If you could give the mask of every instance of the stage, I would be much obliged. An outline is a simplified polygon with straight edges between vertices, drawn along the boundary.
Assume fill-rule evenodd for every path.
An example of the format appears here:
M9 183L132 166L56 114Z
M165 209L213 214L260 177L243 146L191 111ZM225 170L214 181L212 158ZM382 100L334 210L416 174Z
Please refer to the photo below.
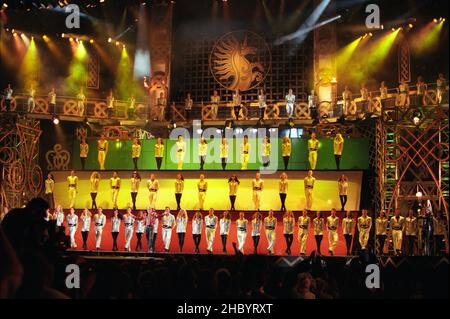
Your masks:
M236 210L250 211L254 209L252 198L252 182L256 172L246 171L141 171L141 181L137 199L137 209L147 209L149 203L148 198L149 192L145 186L151 172L155 174L160 186L156 203L156 208L160 210L167 206L174 209L176 205L174 193L174 182L177 174L182 173L185 179L181 207L188 210L198 210L198 197L197 184L201 173L205 174L205 179L208 183L208 187L204 210L211 208L218 210L226 210L230 208L229 197L228 178L235 173L240 181L236 202ZM329 210L333 208L340 209L337 181L342 174L346 175L349 181L347 209L354 210L360 210L360 197L363 171L317 171L313 174L316 178L312 210ZM296 210L303 210L305 206L304 181L307 171L288 171L289 186L286 204L287 209ZM261 174L264 184L261 201L261 210L280 209L279 188L279 176L283 171L268 175ZM77 171L78 181L78 193L75 208L79 209L91 207L90 188L90 179L91 171ZM52 173L55 179L55 202L60 204L64 208L69 207L69 200L67 192L67 177L70 172L66 171L56 171ZM112 209L109 180L112 175L110 171L100 171L101 179L96 204L104 209ZM131 171L119 171L118 174L121 179L121 186L118 202L119 209L124 209L131 205L130 186Z

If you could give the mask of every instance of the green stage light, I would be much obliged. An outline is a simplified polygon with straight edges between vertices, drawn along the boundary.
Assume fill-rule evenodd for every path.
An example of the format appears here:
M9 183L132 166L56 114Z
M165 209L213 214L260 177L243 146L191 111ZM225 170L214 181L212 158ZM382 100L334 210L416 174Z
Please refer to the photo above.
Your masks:
M356 49L360 43L363 37L361 36L350 43L343 48L337 53L336 60L337 65L344 65L349 61Z
M87 69L86 62L88 54L82 42L79 42L76 46L73 59L72 60L69 67L69 74L66 80L66 86L68 93L75 94L80 90L80 88L84 86L86 81L88 72Z
M116 94L119 99L128 99L134 90L134 84L132 72L132 66L131 61L125 46L122 46L121 55L119 63L117 67L115 85L115 90Z

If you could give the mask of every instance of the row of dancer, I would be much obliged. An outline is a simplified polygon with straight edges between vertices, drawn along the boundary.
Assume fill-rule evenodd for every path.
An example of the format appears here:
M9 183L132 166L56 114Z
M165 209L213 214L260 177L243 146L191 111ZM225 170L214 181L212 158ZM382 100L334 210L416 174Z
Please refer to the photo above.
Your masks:
M308 141L308 159L311 170L315 170L317 165L319 146L319 141L314 131ZM241 145L240 143L240 150L241 170L247 170L251 153L251 145L246 134ZM178 135L176 145L176 153L177 169L182 170L184 165L187 147L182 135ZM337 132L333 141L333 151L337 169L339 170L344 146L344 139L341 133ZM108 141L104 135L97 142L98 161L100 170L104 170L108 148ZM157 169L160 170L163 162L165 151L165 146L162 138L157 138L154 148L154 156ZM287 170L292 151L291 139L287 136L282 139L281 156L283 160L285 170ZM261 145L261 156L263 166L267 167L270 163L270 159L272 152L271 142L269 137L265 137ZM208 141L202 136L199 140L198 148L199 160L199 169L203 171L208 151ZM138 164L142 151L140 139L134 138L131 148L131 157L135 170L138 170ZM228 162L229 154L228 138L223 137L219 147L222 170L225 170ZM79 147L80 152L79 155L82 168L84 171L89 151L89 145L83 137Z
M118 250L117 238L123 222L125 237L124 251L131 251L130 243L135 232L137 240L135 251L143 251L142 240L144 232L146 235L148 252L155 252L155 244L159 227L161 229L164 251L168 252L170 248L173 229L177 232L179 251L183 251L188 222L188 216L185 210L181 209L175 217L167 206L164 212L160 217L156 211L149 209L145 212L141 211L135 216L129 207L122 216L115 210L111 220L112 251ZM315 218L311 218L305 209L298 218L297 223L298 227L297 232L301 255L305 255L310 228L313 229L317 252L321 254L322 239L325 229L328 234L328 250L330 255L334 255L334 251L339 241L339 219L334 208L329 217L323 218L321 212L317 212ZM245 219L245 214L241 212L235 222L237 241L237 249L243 254L248 232L251 234L253 245L253 253L258 253L259 241L263 230L267 240L267 253L274 255L278 220L271 209L265 219L259 211L254 213L251 220ZM194 252L198 253L203 231L206 238L207 252L212 254L218 226L223 253L227 253L227 241L232 225L230 213L225 210L220 220L215 214L214 209L211 208L204 219L201 212L196 212L193 216L191 223L191 231L195 247ZM355 220L348 210L342 221L342 234L345 238L347 249L347 255L351 253L352 239L357 226L359 233L359 242L362 249L366 249L373 220L367 214L367 210L363 210L361 215ZM87 249L87 244L92 218L94 222L94 230L97 250L101 249L101 245L103 230L106 224L106 216L100 207L94 217L87 208L80 214L83 249ZM78 218L73 207L65 217L63 210L59 206L54 214L48 217L55 219L57 227L61 227L66 219L72 248L77 248L75 237L78 225ZM285 253L291 256L296 222L293 211L286 211L282 219L283 230L286 246Z
M261 200L264 189L264 181L261 177L261 173L257 172L251 183L252 191L252 199L255 210L259 210L261 206ZM312 170L309 170L303 182L306 206L306 209L311 210L313 203L313 196L316 179ZM148 190L149 208L156 208L157 196L160 188L160 184L155 174L151 173L149 178L146 182L146 187ZM119 193L122 186L122 181L117 172L118 171L114 171L112 176L109 180L109 185L111 192L112 207L117 210L118 206ZM279 194L281 205L280 211L286 211L286 203L289 187L289 182L287 172L281 172L278 184ZM67 178L68 190L69 208L75 207L76 199L78 192L78 178L73 170ZM237 196L240 185L240 180L234 173L227 181L229 190L230 210L234 211ZM341 204L341 210L344 211L348 198L348 188L349 182L347 177L343 174L336 183ZM204 174L200 174L197 184L198 198L198 208L203 211L208 189L208 184ZM129 181L132 207L136 211L136 203L141 180L140 174L136 171L134 171ZM96 198L99 191L100 179L100 172L93 172L90 177L90 194L92 201L91 209L97 208ZM177 210L181 209L181 201L184 189L184 178L182 174L177 173L174 183L174 195L177 207ZM55 182L52 174L49 174L45 182L45 196L53 209L55 203L54 196L54 188Z

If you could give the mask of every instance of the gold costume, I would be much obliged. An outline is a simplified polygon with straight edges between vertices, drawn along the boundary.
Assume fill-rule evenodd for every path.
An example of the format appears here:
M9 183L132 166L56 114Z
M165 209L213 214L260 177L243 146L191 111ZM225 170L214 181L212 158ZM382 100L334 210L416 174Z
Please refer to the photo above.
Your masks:
M78 177L76 176L68 176L67 178L68 186L69 204L69 208L74 208L75 204L76 197L77 193L77 187Z
M326 220L328 221L326 223L328 232L329 248L329 252L333 253L338 243L339 238L338 233L339 219L337 216L333 217L334 216L328 216Z
M249 160L250 144L248 143L246 144L241 144L241 170L246 170L248 165Z
M361 246L361 249L366 249L370 234L370 232L372 225L372 218L369 216L363 217L365 216L360 216L357 221L358 228L359 234L359 242Z
M139 158L141 154L141 145L139 144L132 144L132 158Z
M402 250L402 246L403 234L405 227L405 218L401 216L397 217L393 216L390 220L390 227L392 231L392 237L394 249L395 254L399 254Z
M118 177L111 177L110 182L110 184L112 192L112 196L113 208L118 208L117 202L120 188L120 183L121 179Z
M275 232L277 220L275 217L271 217L267 216L264 220L264 225L268 246L268 250L270 254L274 254L274 249L276 237L276 230Z
M311 139L309 140L308 141L308 146L309 154L308 161L309 159L310 168L313 170L315 170L317 162L318 154L319 141L316 138L315 140Z
M98 144L98 161L100 166L100 170L104 170L105 169L105 165L106 157L108 149L108 141L106 140L100 140L96 143Z
M259 179L259 180L254 179L252 182L253 196L254 209L257 210L261 209L260 208L260 203L261 199L262 191L264 187L264 183L263 180Z
M300 216L298 219L298 228L299 226L298 233L298 239L300 246L300 252L301 254L305 254L306 250L306 245L309 231L309 227L311 220L308 216L304 217L305 216Z
M311 210L313 201L313 190L315 182L315 179L316 178L307 176L304 180L305 194L306 204L306 208L307 210Z
M159 184L158 180L154 179L154 180L149 179L147 182L147 187L149 191L149 202L150 208L156 209L156 206L157 192L159 188Z
M177 148L177 168L178 170L182 170L183 166L183 163L186 150L186 143L183 141L178 141L176 142Z
M207 182L205 181L199 181L197 185L198 191L198 197L199 205L199 209L202 210L204 209L204 204L206 196L207 186Z

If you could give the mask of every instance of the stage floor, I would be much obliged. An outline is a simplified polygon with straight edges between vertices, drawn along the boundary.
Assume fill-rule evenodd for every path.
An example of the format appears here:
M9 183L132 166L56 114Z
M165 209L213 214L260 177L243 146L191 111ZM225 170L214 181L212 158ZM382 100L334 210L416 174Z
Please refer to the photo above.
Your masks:
M286 255L286 245L283 233L282 212L276 212L275 215L278 220L276 231L276 241L274 255ZM112 250L111 224L110 219L111 212L107 212L107 223L103 232L101 247L101 252L107 252ZM232 212L232 222L227 244L227 254L231 255L235 254L232 244L234 241L237 245L237 234L235 221L238 217L238 212ZM194 242L193 242L191 221L193 212L188 212L189 218L183 253L194 254ZM344 213L340 212L336 213L340 220L338 232L340 238L333 254L342 256L346 255L346 250L345 241L342 232L341 224ZM316 250L316 244L312 228L310 228L306 248L306 255L308 255L314 250ZM222 249L221 238L219 232L219 228L217 228L213 249L213 254L222 254ZM267 254L267 242L264 231L262 229L258 250L258 254ZM294 239L291 248L292 255L300 255L300 247L297 235L298 226L295 226ZM253 254L253 244L250 227L244 248L244 254ZM178 237L174 229L172 236L170 248L170 253L179 253ZM158 233L156 243L156 253L163 253L164 249L161 232L161 225L159 225ZM328 256L328 235L326 230L324 230L321 248L322 255ZM88 239L88 250L95 251L95 238L92 223ZM119 253L124 252L124 246L125 242L123 225L122 223L118 239ZM81 225L79 224L76 235L76 241L78 248L74 251L82 251ZM200 254L206 254L206 236L203 228L200 246ZM132 252L135 251L137 239L134 233L131 243ZM144 234L142 242L145 253L147 250L147 242ZM246 218L250 220L253 212L245 212ZM322 216L325 218L331 214L323 211ZM296 222L300 212L294 212L295 216ZM354 219L357 219L357 212L353 212ZM220 217L222 212L216 212L216 216ZM263 217L267 216L267 212L262 212ZM315 216L315 213L310 213L310 217ZM353 244L355 246L355 237ZM64 225L67 225L66 220Z

